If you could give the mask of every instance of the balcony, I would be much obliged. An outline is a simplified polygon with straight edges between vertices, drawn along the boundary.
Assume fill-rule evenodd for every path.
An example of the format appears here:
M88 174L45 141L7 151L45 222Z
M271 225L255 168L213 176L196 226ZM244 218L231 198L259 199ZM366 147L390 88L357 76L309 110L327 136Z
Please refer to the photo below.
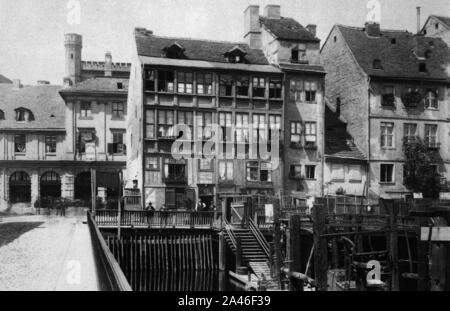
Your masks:
M163 177L163 181L164 183L179 184L187 184L187 176L182 174L170 174L167 176Z
M108 146L108 154L121 155L126 155L126 146L125 144L113 143L109 143Z
M304 149L307 150L317 150L318 148L316 142L305 142L305 144Z

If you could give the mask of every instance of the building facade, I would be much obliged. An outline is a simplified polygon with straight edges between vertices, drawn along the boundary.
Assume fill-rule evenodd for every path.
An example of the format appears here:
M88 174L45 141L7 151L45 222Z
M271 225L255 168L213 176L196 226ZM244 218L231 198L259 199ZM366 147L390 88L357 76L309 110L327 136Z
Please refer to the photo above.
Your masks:
M17 79L13 83L1 84L0 115L0 188L1 208L18 212L31 212L37 200L55 199L62 198L70 200L80 199L85 201L91 199L91 168L97 171L97 195L105 199L117 197L119 184L109 181L126 168L126 139L125 135L127 110L126 103L130 64L112 62L111 53L106 53L105 62L86 62L81 60L82 36L75 34L69 34L65 36L66 58L66 76L63 86L54 86L45 81L39 81L37 86L24 86Z
M430 15L426 21L421 31L424 36L441 38L444 41L450 46L450 17L439 16L435 15Z
M347 126L348 131L369 162L368 181L370 190L379 196L397 197L409 192L403 184L403 174L404 156L402 147L404 139L412 139L418 136L425 140L429 149L434 150L436 155L436 167L444 177L448 176L450 161L448 132L449 76L450 50L442 39L425 37L405 31L389 30L381 30L379 23L366 23L364 28L336 25L332 29L321 51L322 62L327 72L326 81L327 97L334 109L339 111L343 118L348 121Z
M273 195L283 191L302 191L306 194L315 195L320 194L323 169L323 69L319 64L319 41L313 32L306 29L293 19L280 17L280 6L267 6L265 16L259 16L259 6L250 6L244 13L246 43L199 40L156 36L151 31L141 28L135 30L136 52L133 59L128 97L128 124L127 133L131 149L128 154L127 169L127 179L135 182L142 191L143 202L175 209L191 209L200 198L210 208L220 199L239 194L262 194ZM175 159L172 146L181 134L173 129L176 124L184 124L190 134L182 133L192 156L184 159ZM206 159L197 153L208 145L208 141L215 144L214 159ZM271 157L267 158L260 156L267 147ZM270 144L278 136L278 145L274 147ZM291 184L287 187L284 182L289 175Z

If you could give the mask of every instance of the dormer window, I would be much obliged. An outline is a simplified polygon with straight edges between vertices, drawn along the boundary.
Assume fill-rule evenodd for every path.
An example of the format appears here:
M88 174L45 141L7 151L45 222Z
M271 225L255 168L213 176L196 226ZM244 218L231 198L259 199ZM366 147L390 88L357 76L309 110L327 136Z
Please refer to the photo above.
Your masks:
M291 50L291 62L293 63L297 63L304 62L305 60L306 54L306 50L302 49L300 49L297 47L296 47Z
M16 112L16 120L17 122L21 122L34 121L34 117L33 113L29 110L25 108L19 108L15 110Z
M174 58L176 59L185 58L184 52L185 50L179 43L175 42L175 43L169 46L164 48L163 50L167 58Z
M396 39L394 38L392 39L391 40L391 44L396 44Z
M245 56L247 53L238 46L235 46L224 54L225 58L227 58L228 62L233 63L245 63Z
M377 59L376 58L373 62L373 69L375 69L379 70L383 69L382 67L381 60Z
M0 120L5 120L5 115L3 110L0 110Z

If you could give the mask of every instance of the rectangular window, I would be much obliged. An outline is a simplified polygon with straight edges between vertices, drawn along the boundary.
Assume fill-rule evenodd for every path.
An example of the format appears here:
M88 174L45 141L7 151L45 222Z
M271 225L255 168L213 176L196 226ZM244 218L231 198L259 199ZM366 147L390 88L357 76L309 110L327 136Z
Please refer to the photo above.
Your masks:
M381 135L381 148L393 148L394 146L394 123L381 122L381 131L380 129Z
M167 137L169 138L174 137L173 127L174 125L174 112L171 110L159 110L158 113L158 137L161 138Z
M155 114L154 110L146 110L146 138L149 139L154 139L155 137Z
M317 83L315 82L310 82L306 81L304 85L305 87L305 98L306 102L314 102L316 101Z
M301 165L290 165L290 172L289 177L291 178L300 179L302 177L301 172Z
M108 148L109 148L108 153L113 154L120 154L125 155L126 153L126 144L124 143L125 139L124 140L125 131L117 131L117 130L112 132L112 136L113 140L112 144L110 144Z
M269 84L269 98L281 98L282 92L282 84L281 80L277 79L270 79Z
M55 135L48 135L46 136L45 137L45 152L48 153L56 153L56 148L57 144L56 137Z
M231 76L229 75L222 75L220 76L219 87L219 95L222 96L233 96L233 81Z
M303 87L303 81L301 80L291 80L290 83L290 99L297 102L300 102L305 100L304 96Z
M265 92L266 87L265 84L265 78L261 77L253 77L253 86L252 84L253 97L261 98L265 98L266 97Z
M394 181L394 165L392 164L381 164L380 167L380 182L383 183L393 183Z
M345 180L345 176L344 165L340 164L332 164L331 169L332 180L335 181L343 181Z
M253 114L253 138L255 143L263 142L263 143L267 142L266 125L266 116L262 114Z
M248 97L249 95L249 77L247 76L238 76L236 82L236 88L237 96Z
M79 153L85 153L86 151L86 143L90 143L95 142L96 137L95 134L95 130L91 129L81 129L83 130L79 130L78 141L78 148L77 148Z
M438 92L437 90L429 89L426 91L425 98L425 108L428 109L438 109Z
M174 181L185 181L187 176L186 175L186 164L181 161L166 158L165 160L164 158L164 178L167 182L167 180Z
M153 70L145 70L144 74L145 86L145 90L148 91L155 91L155 71Z
M15 152L18 153L25 153L26 151L26 135L22 134L18 134L16 135L15 136L14 144Z
M317 139L316 122L305 122L305 147L315 147L316 145Z
M302 126L301 122L296 122L298 121L293 122L292 120L291 125L291 143L297 144L301 144L301 140Z
M91 104L91 103L86 102L82 102L80 108L80 116L83 117L90 117L92 113Z
M213 169L213 159L212 159L203 158L199 160L199 167L200 171L212 171Z
M272 167L270 162L269 162L248 161L250 162L247 162L247 181L256 182L271 182L272 180L271 175Z
M395 94L394 87L392 86L384 86L382 92L382 97L381 102L382 106L386 106L390 107L394 106L395 102Z
M219 161L219 181L233 181L233 161L225 160L221 161Z
M187 133L183 133L183 136L188 139L191 140L193 136L193 112L189 111L179 111L177 112L178 116L178 119L177 124L183 124L189 127L190 131Z
M112 103L112 112L113 118L123 118L124 114L124 103Z
M196 113L197 133L197 139L207 139L211 138L212 132L211 134L212 127L211 129L212 119L212 112L198 112Z
M146 156L145 159L145 169L148 170L159 170L158 160L160 160L156 157L152 156Z
M197 76L197 92L198 94L211 95L212 93L212 74L202 73L197 73L196 78Z
M438 125L425 124L425 142L429 148L437 148L438 146L438 139L437 135L438 129Z
M350 165L349 168L349 180L352 182L361 182L362 180L362 170L360 165Z
M417 124L411 123L405 123L404 126L404 142L411 143L415 141L417 134Z
M240 113L236 113L236 142L241 143L248 143L249 141L249 116L248 114Z
M269 124L270 134L270 138L271 140L274 136L273 132L278 132L279 140L281 140L281 116L279 115L269 115Z
M315 166L313 165L306 165L305 167L306 179L310 179L311 180L315 179Z
M183 93L192 94L193 92L193 73L187 72L178 72L177 76L178 82L177 80L178 88L178 93Z
M232 113L230 112L220 112L219 115L219 124L222 131L222 141L231 141L231 136L230 138L231 133L232 123Z
M166 92L170 93L174 92L174 71L166 70L159 70L158 73L158 92Z

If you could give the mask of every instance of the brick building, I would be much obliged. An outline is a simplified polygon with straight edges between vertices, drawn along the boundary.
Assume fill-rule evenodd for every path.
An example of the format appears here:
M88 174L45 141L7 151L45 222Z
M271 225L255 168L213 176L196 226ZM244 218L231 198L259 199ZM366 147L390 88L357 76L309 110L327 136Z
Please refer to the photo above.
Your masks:
M231 194L275 194L282 190L302 192L305 196L321 193L323 150L323 69L319 63L319 41L315 36L315 27L311 24L308 30L293 19L280 17L280 6L266 6L265 16L259 16L259 6L250 6L244 11L245 38L247 43L160 37L141 27L135 30L135 52L131 73L128 101L128 124L127 133L131 148L127 163L127 179L136 181L142 192L144 202L151 202L158 208L164 204L170 208L182 209L189 208L200 198L209 206L221 198ZM212 160L196 158L175 161L170 149L177 136L172 127L176 124L184 124L192 130L188 145L202 145L211 138L210 127L215 124L226 133L212 138L217 147L216 158ZM281 159L278 166L270 160L251 156L251 148L255 143L259 151L262 146L259 139L271 140L275 132L280 134L280 149L273 153ZM234 158L221 158L223 146L229 146ZM245 159L237 158L245 154ZM289 183L282 182L289 178Z
M399 30L381 30L379 23L368 23L362 28L339 25L333 27L321 51L322 62L327 72L326 81L327 97L334 109L339 111L343 118L348 121L347 127L348 131L369 162L368 180L370 188L375 194L394 198L409 191L403 186L403 171L404 157L402 149L402 140L419 136L425 139L430 149L436 151L436 168L444 177L448 176L450 165L450 146L448 136L449 97L448 92L450 84L449 70L450 60L450 50L442 39L426 37Z

